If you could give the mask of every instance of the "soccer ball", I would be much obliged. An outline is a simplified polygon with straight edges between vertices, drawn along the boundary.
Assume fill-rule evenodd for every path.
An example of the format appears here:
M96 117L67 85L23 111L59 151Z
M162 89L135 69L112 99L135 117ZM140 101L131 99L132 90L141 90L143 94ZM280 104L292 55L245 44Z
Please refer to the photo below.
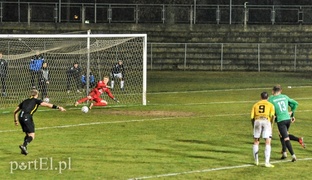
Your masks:
M90 109L86 106L83 106L81 109L81 110L83 113L87 113L89 110Z
M47 97L43 99L44 102L49 103L49 97L48 99Z

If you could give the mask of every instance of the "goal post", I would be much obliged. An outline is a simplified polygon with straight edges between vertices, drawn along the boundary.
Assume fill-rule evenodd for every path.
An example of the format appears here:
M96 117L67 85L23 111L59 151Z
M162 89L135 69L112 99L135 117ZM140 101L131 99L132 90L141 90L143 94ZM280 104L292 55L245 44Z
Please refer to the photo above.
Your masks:
M87 34L4 34L0 35L0 53L2 53L2 57L7 63L7 69L5 77L0 79L5 83L0 82L0 86L1 90L0 99L1 108L8 107L16 107L17 103L26 98L33 86L40 91L39 99L44 97L40 96L45 93L52 103L67 105L72 105L79 99L86 96L94 86L97 81L102 80L104 76L110 76L109 86L112 81L112 67L117 64L120 59L123 63L124 68L123 87L125 88L120 88L121 80L115 76L114 81L114 89L111 90L112 94L119 100L121 105L146 105L147 77L147 34L90 34L89 30ZM43 79L42 72L42 62L47 63L48 77L48 83ZM101 97L108 102L111 107L117 104L104 93ZM79 69L71 74L70 70L77 62ZM83 85L83 78L87 82ZM91 74L94 78L94 83L91 77ZM43 61L35 61L41 59Z

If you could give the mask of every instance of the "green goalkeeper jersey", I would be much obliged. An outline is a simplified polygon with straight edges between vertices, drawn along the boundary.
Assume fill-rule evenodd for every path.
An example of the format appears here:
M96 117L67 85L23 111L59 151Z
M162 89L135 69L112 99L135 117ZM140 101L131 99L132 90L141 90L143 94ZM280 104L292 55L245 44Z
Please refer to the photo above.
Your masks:
M291 111L293 112L291 116L293 117L294 116L294 112L297 108L298 106L298 102L290 98L287 95L281 94L275 96L273 95L269 97L269 102L270 102L274 105L275 109L276 121L278 122L291 119L288 111L288 107L290 107Z

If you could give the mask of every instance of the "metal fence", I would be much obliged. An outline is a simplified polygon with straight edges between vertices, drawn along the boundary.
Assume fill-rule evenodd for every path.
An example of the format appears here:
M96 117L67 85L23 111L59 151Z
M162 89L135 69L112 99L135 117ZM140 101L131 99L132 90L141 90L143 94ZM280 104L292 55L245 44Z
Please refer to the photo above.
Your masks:
M52 2L0 2L0 22L28 22L29 24L33 22L78 23L163 23L216 24L303 24L312 24L312 5L250 5L247 3L240 5L226 5L204 4L124 4L102 3L62 3L60 0L58 3Z
M148 69L153 70L206 70L225 71L229 70L258 71L312 71L312 43L231 43L148 43L148 56L147 61L148 65Z

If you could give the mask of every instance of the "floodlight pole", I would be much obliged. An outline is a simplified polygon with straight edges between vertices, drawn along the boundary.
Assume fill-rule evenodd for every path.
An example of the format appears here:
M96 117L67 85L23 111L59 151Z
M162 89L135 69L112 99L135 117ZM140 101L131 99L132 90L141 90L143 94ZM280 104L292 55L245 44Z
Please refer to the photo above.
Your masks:
M61 20L61 4L62 4L61 0L59 0L59 4L58 17L58 21L60 24Z
M229 23L231 26L232 22L232 0L230 0L230 6L229 19Z

